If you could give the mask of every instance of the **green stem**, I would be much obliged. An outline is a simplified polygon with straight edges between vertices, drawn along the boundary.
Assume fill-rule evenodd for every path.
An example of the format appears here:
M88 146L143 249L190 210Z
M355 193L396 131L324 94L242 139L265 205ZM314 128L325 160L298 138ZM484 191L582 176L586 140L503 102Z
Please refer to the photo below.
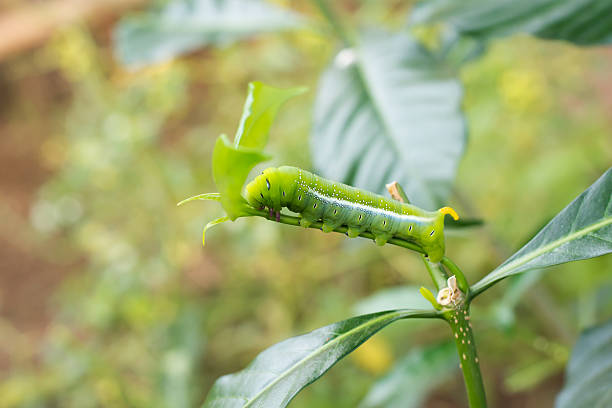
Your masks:
M454 337L466 388L470 408L486 408L486 397L480 369L476 346L471 323L470 322L470 296L469 285L461 269L450 259L444 256L441 262L457 280L457 286L463 293L465 297L456 307L455 310L451 310L444 313L444 316L451 328Z
M443 269L439 263L433 263L429 261L425 255L422 255L422 259L429 274L438 292L439 290L447 286L447 279L448 277Z
M455 341L466 388L470 408L486 408L486 397L477 354L476 346L470 321L469 306L464 303L465 306L459 307L456 310L444 312L444 316L451 328Z
M448 268L452 275L455 275L457 281L457 285L460 290L464 293L465 297L465 302L468 306L470 302L470 289L469 285L465 276L459 267L453 262L448 258L444 256L441 261L444 266Z
M399 238L392 238L387 241L387 243L409 249L425 255L425 251L417 245ZM245 216L257 216L265 218L269 220L275 220L275 218L270 218L269 213L263 210L257 210L251 207L245 207L244 210ZM301 227L299 217L290 216L281 214L278 222L283 224ZM363 232L358 235L363 238L374 240L375 238L374 234L367 232ZM333 231L339 233L346 234L349 229L345 225L334 229ZM313 222L308 228L321 230L323 223L321 222Z
M328 4L326 0L314 0L314 2L325 18L329 23L338 37L340 38L344 45L348 47L353 45L353 42L347 33L340 21L337 15Z

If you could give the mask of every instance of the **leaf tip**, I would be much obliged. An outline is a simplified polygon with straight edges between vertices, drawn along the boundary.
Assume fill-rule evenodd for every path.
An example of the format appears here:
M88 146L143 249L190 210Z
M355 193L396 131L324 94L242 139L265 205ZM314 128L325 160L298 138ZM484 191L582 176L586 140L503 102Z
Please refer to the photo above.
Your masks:
M440 310L443 308L442 307L438 302L431 291L425 287L423 285L419 290L420 294L427 300L429 301L436 310Z
M205 236L208 229L213 227L214 226L224 222L230 221L232 219L228 216L224 216L219 218L218 218L208 223L204 228L202 234L202 245L205 246Z

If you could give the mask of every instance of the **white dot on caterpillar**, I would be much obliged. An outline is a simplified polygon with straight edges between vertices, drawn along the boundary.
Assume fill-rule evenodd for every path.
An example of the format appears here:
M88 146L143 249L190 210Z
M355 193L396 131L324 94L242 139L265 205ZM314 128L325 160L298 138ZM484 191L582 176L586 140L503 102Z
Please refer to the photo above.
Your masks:
M462 344L465 344L465 340L463 338L462 340Z
M465 361L467 357L465 353L464 352L462 356Z
M478 363L479 361L478 357L475 357L475 362Z
M460 331L463 332L464 331L463 327L460 327Z
M471 344L471 342L472 341L468 340L468 344Z
M456 324L458 323L458 319L456 317L454 320L455 325Z
M455 332L455 337L458 338L458 334L456 333Z

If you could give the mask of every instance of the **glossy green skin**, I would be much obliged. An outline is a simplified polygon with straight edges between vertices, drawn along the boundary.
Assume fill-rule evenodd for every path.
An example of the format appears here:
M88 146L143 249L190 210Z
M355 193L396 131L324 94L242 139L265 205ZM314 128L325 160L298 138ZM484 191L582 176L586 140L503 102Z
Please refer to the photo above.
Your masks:
M384 245L390 238L395 237L416 243L425 251L432 262L439 262L444 254L444 214L438 211L426 211L415 206L340 183L324 179L304 170L288 166L284 166L277 168L268 168L246 186L246 199L253 208L268 208L279 212L284 206L301 215L300 225L307 227L315 221L323 221L323 232L329 232L340 226L348 226L348 237L355 237L366 231L373 233L377 245Z

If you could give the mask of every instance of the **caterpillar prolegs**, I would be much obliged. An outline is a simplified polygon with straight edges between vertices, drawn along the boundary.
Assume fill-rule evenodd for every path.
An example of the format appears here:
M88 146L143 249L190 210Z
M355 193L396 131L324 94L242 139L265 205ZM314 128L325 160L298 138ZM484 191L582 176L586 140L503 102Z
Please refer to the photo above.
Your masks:
M276 168L268 168L246 186L246 201L255 208L269 208L271 213L275 212L279 216L281 208L285 207L294 212L301 214L300 225L307 227L317 221L322 221L323 232L329 232L340 226L348 226L348 237L355 237L366 231L373 233L377 245L383 245L393 236L413 242L423 248L432 262L439 262L444 254L444 216L448 214L458 220L456 212L451 207L444 207L436 211L426 211L415 206L340 183L327 180L305 170L288 166Z

